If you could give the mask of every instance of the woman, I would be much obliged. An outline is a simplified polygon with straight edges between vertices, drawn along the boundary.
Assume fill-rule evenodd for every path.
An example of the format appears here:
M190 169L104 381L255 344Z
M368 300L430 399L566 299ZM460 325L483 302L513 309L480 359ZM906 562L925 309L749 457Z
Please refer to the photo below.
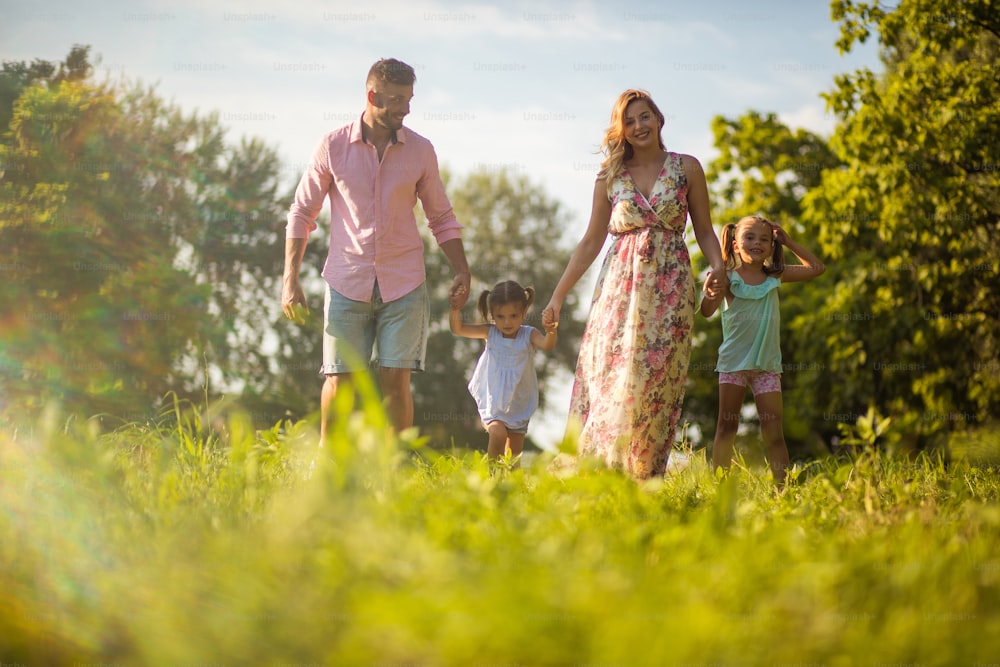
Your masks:
M543 325L558 324L564 298L596 259L609 233L614 239L602 265L580 350L570 408L570 428L579 428L579 455L599 458L610 467L623 469L639 480L664 473L680 415L685 391L695 309L694 278L683 234L689 213L697 242L712 268L708 284L723 290L727 282L718 239L712 226L706 181L701 165L693 156L666 151L661 135L665 118L646 91L629 89L618 97L601 147L605 157L595 185L590 222L543 313Z

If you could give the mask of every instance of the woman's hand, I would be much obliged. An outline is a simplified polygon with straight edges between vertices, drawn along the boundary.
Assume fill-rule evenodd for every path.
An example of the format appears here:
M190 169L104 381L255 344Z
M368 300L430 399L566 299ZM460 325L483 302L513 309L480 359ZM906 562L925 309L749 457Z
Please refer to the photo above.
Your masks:
M544 329L548 332L554 333L558 327L561 307L561 303L550 299L549 304L542 310L542 324Z
M705 298L713 300L719 297L721 293L720 289L717 286L717 281L713 282L710 274L706 276L706 278L702 290Z
M711 270L706 280L705 287L706 293L712 292L717 295L724 293L729 284L728 274L724 268Z

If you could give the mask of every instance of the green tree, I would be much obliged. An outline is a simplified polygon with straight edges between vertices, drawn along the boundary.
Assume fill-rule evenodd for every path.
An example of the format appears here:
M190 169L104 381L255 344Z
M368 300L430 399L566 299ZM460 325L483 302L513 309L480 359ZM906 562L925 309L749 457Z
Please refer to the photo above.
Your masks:
M73 45L65 61L58 63L37 59L30 63L15 61L5 61L0 72L0 128L8 128L13 117L14 104L25 88L35 84L53 87L64 81L79 81L87 79L92 73L93 68L90 62L90 46Z
M168 182L176 152L169 149L183 142L188 133L182 122L165 123L160 132L161 143L151 145L135 131L135 108L119 102L112 88L86 83L82 77L44 76L73 69L66 65L47 68L36 63L33 67L4 66L5 90L17 92L0 150L4 170L0 186L0 239L7 278L0 307L5 314L4 380L7 408L35 407L54 398L84 411L138 409L137 396L160 396L170 388L176 354L197 328L189 313L201 303L205 292L173 266L173 236L191 212L185 194Z
M238 389L252 398L277 394L289 377L267 372L268 366L293 351L304 332L276 322L282 218L276 194L278 162L274 151L252 138L230 146L216 115L185 114L139 85L96 84L90 80L89 47L74 47L64 63L5 63L0 78L0 114L9 119L0 141L0 242L6 286L1 299L5 314L2 389L8 411L36 408L53 400L85 415L103 411L131 419L150 415L169 391L189 397Z
M197 223L177 239L178 263L198 284L209 287L198 336L186 357L185 392L194 392L204 372L194 373L196 365L207 363L215 384L212 392L236 396L253 417L257 428L270 427L286 416L301 417L315 407L319 389L320 336L315 329L321 318L311 318L308 328L288 322L281 313L279 297L284 243L284 222L291 193L280 193L279 162L276 152L258 139L244 138L234 145L225 145L214 113L206 117L214 135L203 140L208 149L198 155L193 192ZM319 284L319 272L325 253L316 242L307 251L303 280ZM321 313L322 301L318 299L311 305Z
M1000 11L988 2L908 0L890 8L878 3L833 2L832 13L843 29L838 45L843 51L877 34L885 71L877 74L867 69L836 77L834 90L825 96L840 120L830 141L782 127L771 115L750 112L735 120L717 119L713 126L721 156L708 170L717 185L718 223L757 211L780 220L815 246L829 268L821 279L782 294L782 344L785 363L800 373L785 374L787 428L790 444L817 436L827 443L868 415L891 417L893 436L907 448L941 443L950 431L985 425L1000 406L998 263L989 242L1000 232ZM696 380L693 393L696 399L708 391ZM709 364L699 347L694 363ZM781 166L798 163L808 168L787 170Z
M502 280L512 279L536 289L536 301L525 320L526 324L541 328L541 312L569 259L571 248L566 248L563 232L568 226L567 217L559 204L525 178L512 176L506 172L480 170L454 184L448 179L448 191L457 217L464 226L463 239L473 277L472 294L462 316L479 321L476 306L479 294ZM456 337L449 329L447 290L451 283L451 270L446 259L430 239L425 239L432 323L428 344L426 372L414 374L415 422L430 438L433 445L485 448L485 434L478 421L476 406L466 386L477 359L482 351L482 342ZM573 370L584 323L564 317L560 325L558 346L550 353L537 353L535 360L540 386L540 402L544 405L546 387L560 370ZM563 312L575 312L578 302L570 297Z
M869 407L895 420L916 447L936 442L936 435L984 423L1000 409L1000 297L994 240L1000 232L1000 8L986 0L905 0L894 6L838 0L832 4L833 17L841 22L842 36L837 45L844 51L877 32L885 72L877 75L865 69L839 77L827 100L841 120L829 144L845 167L824 172L821 184L803 198L803 220L815 230L837 278L814 318L816 325L803 339L805 355L825 361L828 371L815 382L816 410L831 415L864 415ZM816 424L832 435L838 418Z
M840 166L840 162L822 137L801 128L793 130L781 122L773 112L764 114L751 110L733 120L718 115L712 122L714 144L721 154L709 164L706 174L716 196L716 212L721 214L718 223L731 222L747 215L765 213L776 219L798 221L801 217L801 200L805 193L818 185L824 171Z

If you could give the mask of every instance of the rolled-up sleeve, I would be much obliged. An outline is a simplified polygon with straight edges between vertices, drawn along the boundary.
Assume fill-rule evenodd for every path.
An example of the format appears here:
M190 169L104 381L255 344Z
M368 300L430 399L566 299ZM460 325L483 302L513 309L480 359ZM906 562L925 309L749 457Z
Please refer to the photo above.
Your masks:
M428 225L438 245L453 239L461 238L462 225L458 222L446 193L445 188L440 176L436 154L431 147L425 157L424 172L417 185L417 193L428 221Z
M296 189L295 195L287 217L286 238L307 238L317 227L316 220L321 211L332 182L332 175L329 164L329 139L324 137L314 154Z

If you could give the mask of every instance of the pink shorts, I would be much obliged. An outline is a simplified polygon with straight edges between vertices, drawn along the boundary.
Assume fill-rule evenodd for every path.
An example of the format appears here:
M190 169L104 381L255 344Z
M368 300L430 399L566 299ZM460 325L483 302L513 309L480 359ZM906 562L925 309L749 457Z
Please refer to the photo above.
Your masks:
M755 395L781 391L780 374L761 370L744 370L733 372L719 372L719 384L731 384L745 387L749 385Z

